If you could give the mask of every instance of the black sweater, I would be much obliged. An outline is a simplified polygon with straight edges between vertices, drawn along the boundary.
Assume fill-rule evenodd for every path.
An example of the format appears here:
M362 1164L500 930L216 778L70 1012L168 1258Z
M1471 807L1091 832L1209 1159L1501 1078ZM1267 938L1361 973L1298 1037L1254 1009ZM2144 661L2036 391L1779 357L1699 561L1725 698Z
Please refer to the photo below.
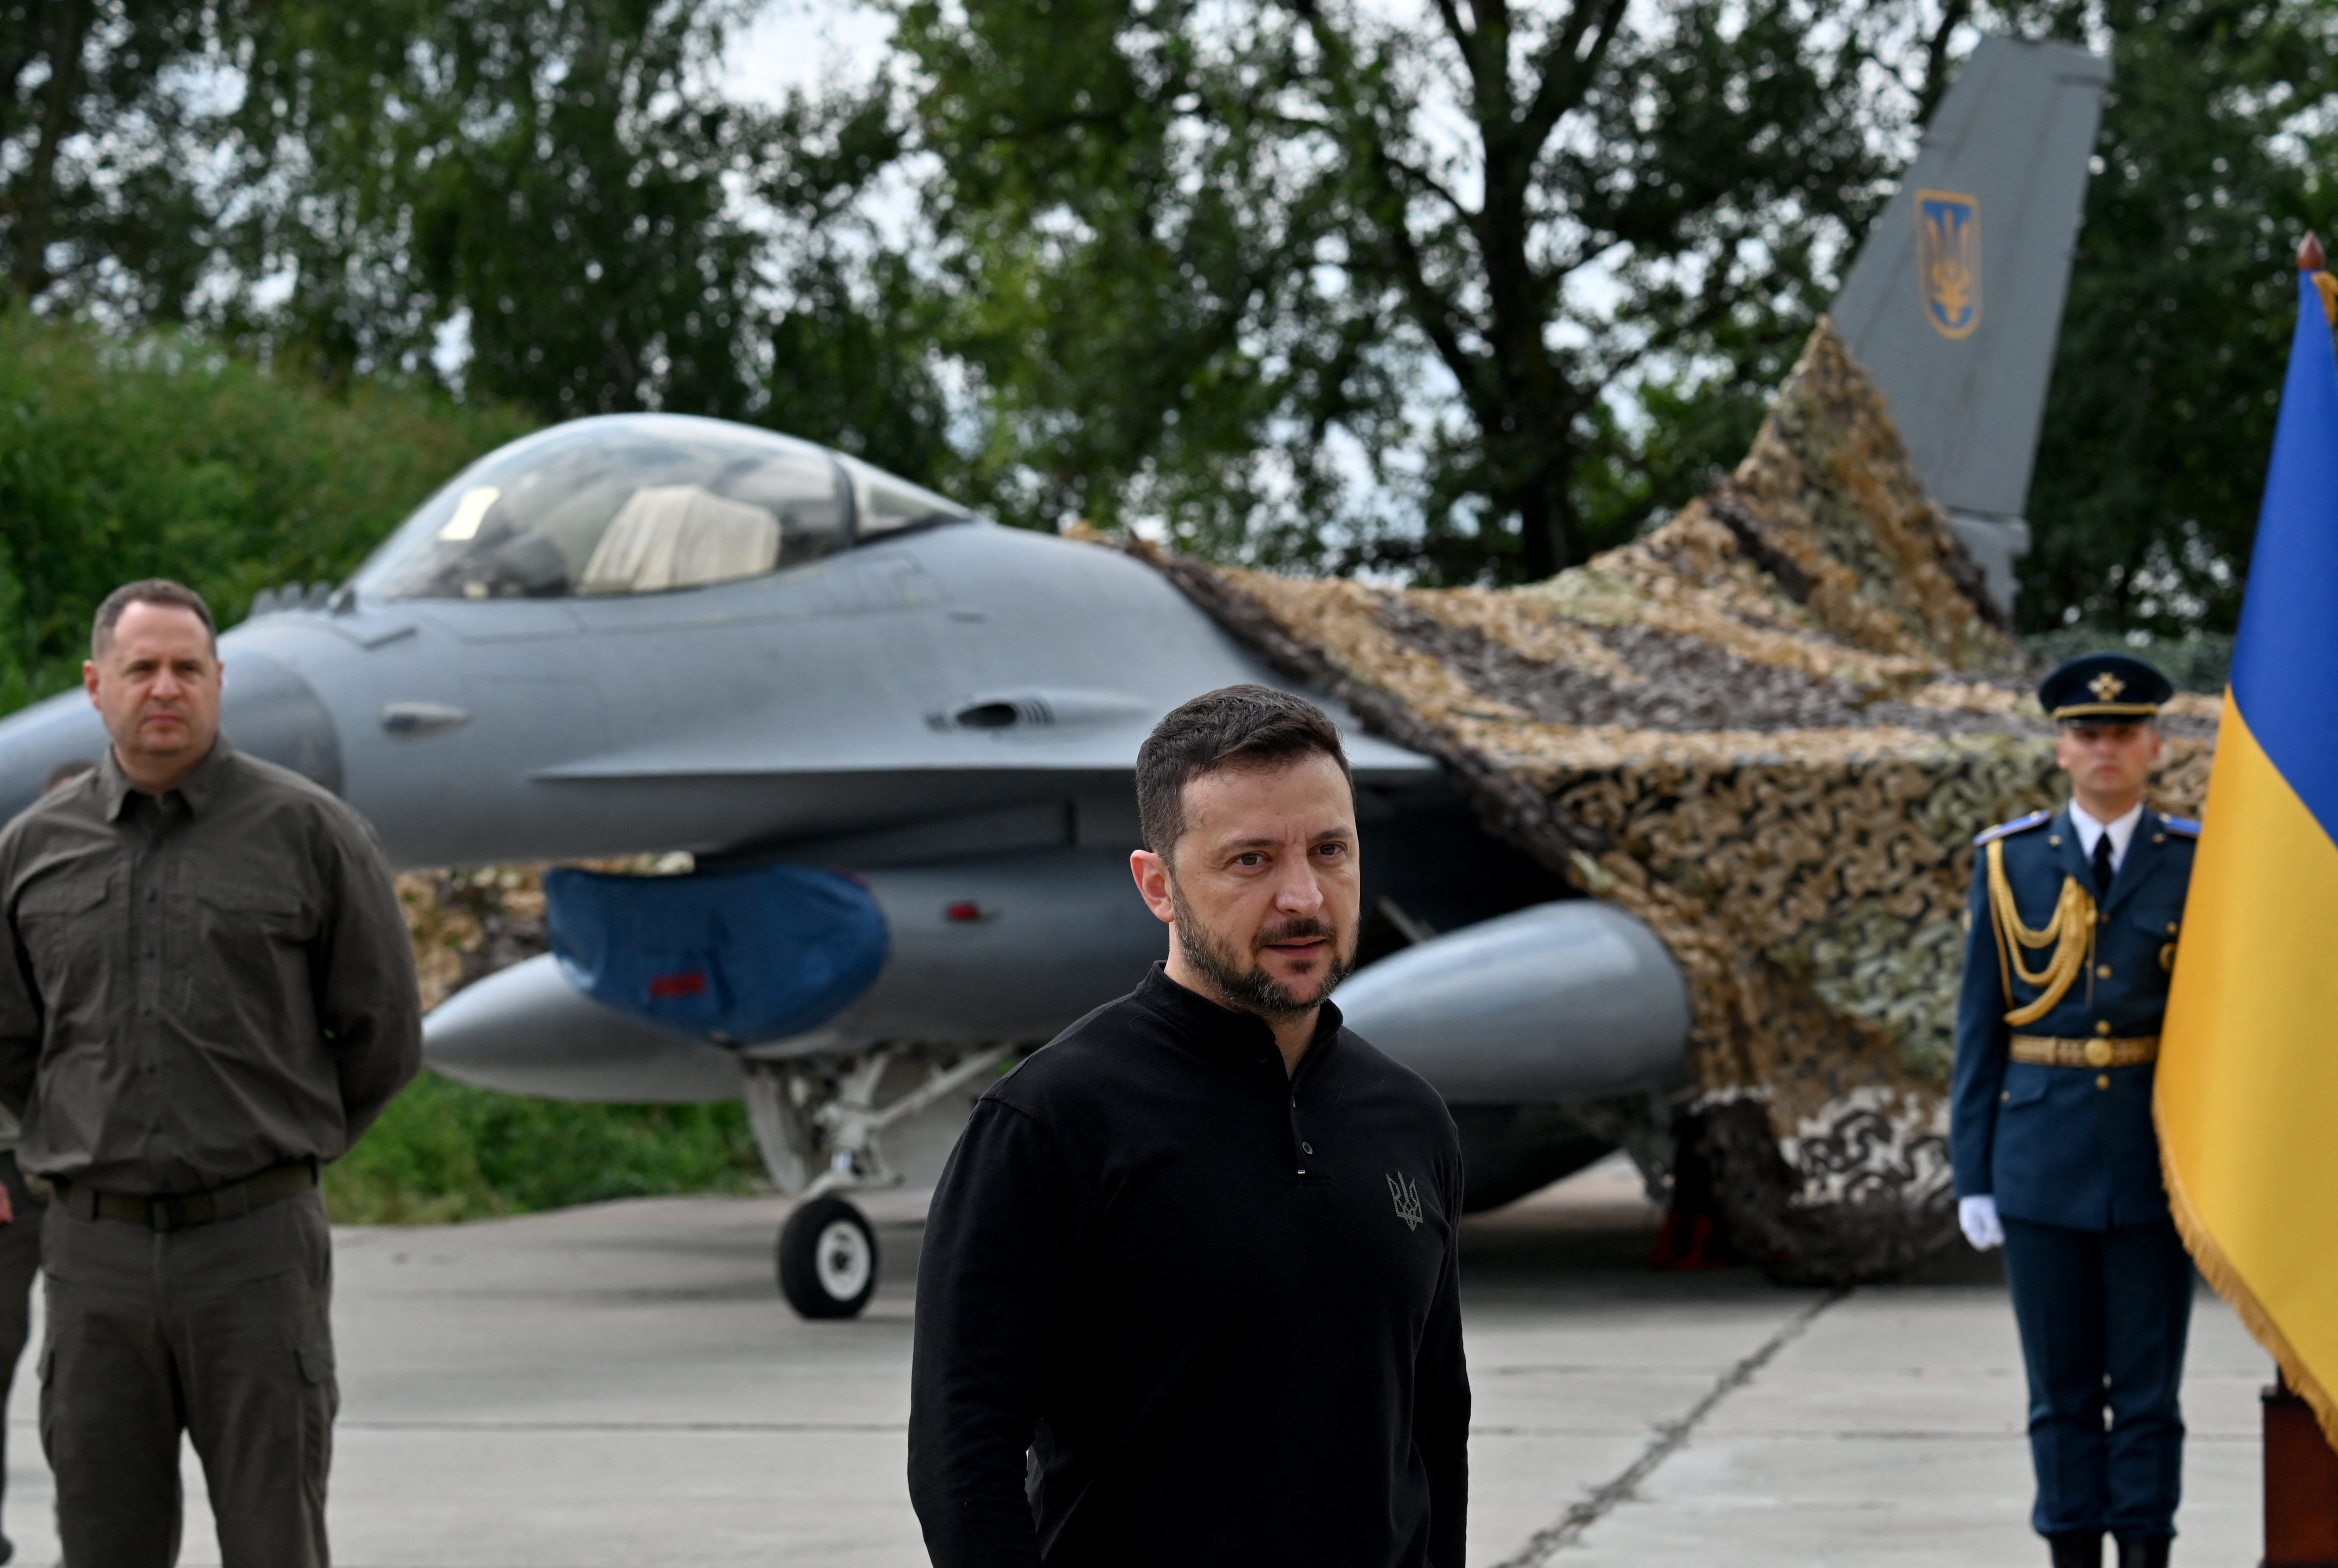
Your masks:
M1462 1568L1469 1408L1456 1279L1462 1177L1456 1127L1433 1089L1343 1028L1330 1004L1294 1078L1287 1077L1268 1027L1176 985L1156 966L1135 992L1081 1020L984 1095L948 1163L929 1213L918 1281L908 1479L933 1562L941 1568Z

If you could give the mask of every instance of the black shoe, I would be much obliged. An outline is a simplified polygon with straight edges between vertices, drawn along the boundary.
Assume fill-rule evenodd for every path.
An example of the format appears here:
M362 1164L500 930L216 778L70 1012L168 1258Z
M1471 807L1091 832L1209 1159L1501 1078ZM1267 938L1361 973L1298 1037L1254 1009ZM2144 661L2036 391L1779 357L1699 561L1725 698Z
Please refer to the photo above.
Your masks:
M2102 1553L2101 1548L2102 1537L2099 1532L2075 1532L2046 1536L2049 1549L2051 1568L2101 1568ZM2121 1568L2127 1568L2123 1560Z
M0 1564L5 1564L13 1559L14 1552L14 1544L4 1534L0 1534Z
M2146 1538L2121 1538L2117 1541L2117 1568L2168 1568L2173 1537L2160 1536Z

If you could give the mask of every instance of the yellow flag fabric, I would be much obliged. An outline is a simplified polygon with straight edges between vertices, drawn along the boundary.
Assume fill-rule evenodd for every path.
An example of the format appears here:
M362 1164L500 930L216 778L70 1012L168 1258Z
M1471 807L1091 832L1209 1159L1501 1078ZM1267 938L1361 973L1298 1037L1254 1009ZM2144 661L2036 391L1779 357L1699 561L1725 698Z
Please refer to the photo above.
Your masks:
M2176 1220L2204 1274L2232 1302L2338 1445L2338 354L2314 280L2301 278L2301 309L2165 1022L2155 1103L2166 1181Z

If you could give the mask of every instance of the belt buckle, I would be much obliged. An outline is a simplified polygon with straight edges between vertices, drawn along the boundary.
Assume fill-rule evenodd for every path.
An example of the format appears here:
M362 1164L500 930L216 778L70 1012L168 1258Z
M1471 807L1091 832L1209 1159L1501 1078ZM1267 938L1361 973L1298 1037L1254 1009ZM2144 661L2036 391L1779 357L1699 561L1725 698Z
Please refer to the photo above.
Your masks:
M2087 1039L2084 1048L2084 1058L2088 1066L2101 1068L2109 1066L2115 1059L2115 1050L2109 1040L2097 1037Z

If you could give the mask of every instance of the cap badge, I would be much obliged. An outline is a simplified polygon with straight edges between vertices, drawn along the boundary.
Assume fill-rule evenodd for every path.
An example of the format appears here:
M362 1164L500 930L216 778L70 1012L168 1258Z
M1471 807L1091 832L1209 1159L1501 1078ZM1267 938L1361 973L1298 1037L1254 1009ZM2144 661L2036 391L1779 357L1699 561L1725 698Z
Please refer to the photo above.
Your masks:
M2099 701L2111 702L2125 690L2126 683L2117 676L2107 671L2098 674L2088 685Z

